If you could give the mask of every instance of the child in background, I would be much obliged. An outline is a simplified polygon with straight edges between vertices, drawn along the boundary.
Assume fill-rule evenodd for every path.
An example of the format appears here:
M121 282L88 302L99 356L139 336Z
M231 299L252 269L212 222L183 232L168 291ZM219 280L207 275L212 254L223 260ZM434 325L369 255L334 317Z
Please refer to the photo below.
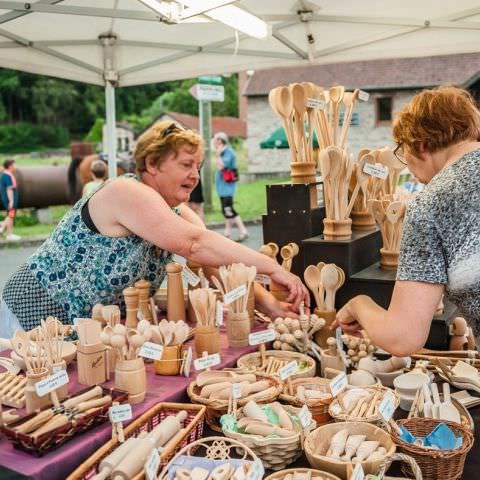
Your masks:
M82 196L87 196L91 194L98 186L104 183L107 171L106 165L102 160L97 160L92 163L90 168L92 180L84 185L83 189Z
M0 233L6 233L6 239L10 241L17 241L21 239L21 237L13 233L14 222L18 205L18 197L17 182L14 174L16 170L15 161L12 159L6 159L3 164L4 169L0 181L0 194L1 200L6 211L6 217L3 223L0 223Z

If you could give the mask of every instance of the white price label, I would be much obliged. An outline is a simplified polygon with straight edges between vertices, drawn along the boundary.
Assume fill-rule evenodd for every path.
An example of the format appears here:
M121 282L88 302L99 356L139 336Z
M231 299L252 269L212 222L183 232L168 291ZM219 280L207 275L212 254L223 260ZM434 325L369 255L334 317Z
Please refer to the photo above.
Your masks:
M200 277L193 272L187 265L183 265L182 275L184 279L185 279L188 284L194 287L200 282Z
M62 365L56 365L52 366L52 373L56 373L64 369Z
M312 415L310 411L307 406L308 405L304 405L298 414L299 419L301 424L303 428L305 428L309 427L312 422Z
M279 370L279 376L282 381L297 373L298 371L298 365L297 361L294 360L283 367Z
M149 456L145 465L145 475L148 480L157 480L157 474L158 468L160 464L160 456L158 451L155 447L152 452Z
M306 102L306 107L311 108L317 109L324 110L326 105L324 100L320 99L308 98Z
M341 327L337 327L336 332L337 350L344 364L344 365L348 365L349 361L343 348L344 344L343 344Z
M246 295L247 291L246 284L244 284L228 292L224 295L224 301L225 305L228 305L234 301Z
M158 344L150 342L145 342L142 346L139 351L139 356L150 359L155 360L159 360L162 358L164 346Z
M191 368L192 358L193 358L192 347L189 347L186 355L183 370L183 374L185 377L189 377Z
M223 303L219 301L217 301L216 308L216 322L218 326L222 326L224 322L223 321L224 318Z
M275 340L275 331L272 329L267 329L265 330L264 330L249 334L248 341L249 341L249 345L253 346L258 345L263 343L267 343Z
M369 175L385 180L388 176L388 169L383 166L383 165L378 164L372 165L374 164L365 163L363 170L363 172Z
M77 326L83 321L90 321L93 319L89 318L82 318L78 317L73 319L73 323L76 327Z
M381 415L387 423L391 419L395 410L394 399L393 392L387 391L379 405L378 410Z
M267 275L261 274L257 274L255 278L255 282L260 283L266 285L270 285L271 281L270 277Z
M351 478L353 480L363 480L365 476L363 468L361 464L362 463L356 463L356 465L353 471Z
M360 90L358 96L358 98L362 101L367 102L370 96L370 94L369 93L362 90Z
M69 383L69 378L66 370L62 370L36 383L35 384L35 389L38 396L41 397Z
M345 389L348 383L347 376L345 372L342 372L332 379L332 380L329 385L330 387L331 392L334 397L338 395L339 393Z
M220 357L221 356L217 353L209 355L208 356L195 359L194 364L195 369L197 370L201 370L212 367L213 366L219 365L221 361Z
M264 471L263 465L259 462L256 461L251 464L245 480L261 480L263 477L265 472Z
M336 403L331 406L331 410L334 415L338 415L342 413L342 409L338 403Z
M132 419L133 417L132 409L130 404L118 404L120 405L115 405L109 408L109 417L111 422L113 423L126 421Z
M231 389L232 387L232 395L233 399L237 399L241 398L242 394L242 385L238 383L233 383Z

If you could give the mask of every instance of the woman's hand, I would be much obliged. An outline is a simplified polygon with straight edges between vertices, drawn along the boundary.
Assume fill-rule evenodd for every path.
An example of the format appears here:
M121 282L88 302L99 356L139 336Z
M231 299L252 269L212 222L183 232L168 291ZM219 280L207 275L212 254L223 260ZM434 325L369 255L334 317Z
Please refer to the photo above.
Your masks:
M270 275L272 280L284 287L290 293L286 300L288 303L292 303L292 310L298 312L301 301L304 302L306 308L310 308L310 298L308 290L303 284L300 278L293 274L279 267Z
M330 327L331 330L335 330L339 326L341 327L342 331L348 334L356 336L361 336L362 325L359 322L358 316L355 310L355 298L346 303L337 313L335 320Z

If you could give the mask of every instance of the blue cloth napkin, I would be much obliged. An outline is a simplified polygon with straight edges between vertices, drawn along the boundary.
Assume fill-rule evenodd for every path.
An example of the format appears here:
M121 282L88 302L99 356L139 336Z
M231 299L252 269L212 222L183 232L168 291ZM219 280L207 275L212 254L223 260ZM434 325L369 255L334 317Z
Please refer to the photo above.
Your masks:
M401 433L400 438L406 442L412 444L419 444L428 448L432 448L442 450L447 450L459 448L463 445L463 437L456 437L453 431L444 423L440 423L430 434L425 437L416 437L402 425L400 427Z

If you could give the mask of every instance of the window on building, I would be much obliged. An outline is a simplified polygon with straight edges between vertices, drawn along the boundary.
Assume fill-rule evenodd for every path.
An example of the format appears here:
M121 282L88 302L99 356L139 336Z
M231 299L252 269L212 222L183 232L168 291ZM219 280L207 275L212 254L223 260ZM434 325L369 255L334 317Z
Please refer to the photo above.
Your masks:
M392 122L393 102L393 97L389 96L384 96L375 98L375 122L376 126L388 125Z

